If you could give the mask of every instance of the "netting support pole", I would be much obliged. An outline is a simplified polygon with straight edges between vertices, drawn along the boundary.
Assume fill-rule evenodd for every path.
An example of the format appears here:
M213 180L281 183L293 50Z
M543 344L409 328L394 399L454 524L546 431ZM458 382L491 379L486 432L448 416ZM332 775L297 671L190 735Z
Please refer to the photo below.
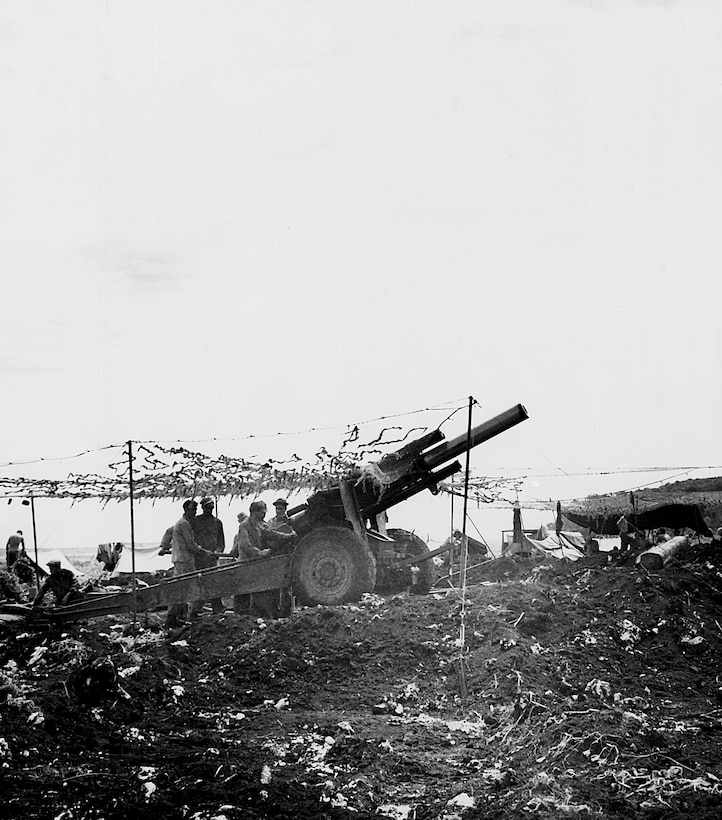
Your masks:
M449 537L452 538L454 531L454 489L453 476L450 481L451 492L450 493L450 528ZM453 574L455 557L455 550L452 548L449 555L449 578L451 578ZM450 579L450 583L453 588L453 583Z
M461 560L460 573L461 601L460 644L460 657L458 667L459 688L462 698L466 698L468 694L466 679L465 653L466 647L466 610L468 547L467 534L466 535L469 485L472 418L474 399L471 395L469 399L466 454L462 532Z
M133 623L135 624L137 620L137 598L136 593L137 589L136 576L135 551L134 507L134 488L133 465L132 441L128 439L129 485L130 520L131 560L132 585L131 586L133 594Z
M35 514L34 497L30 496L31 517L32 521L34 547L35 563L35 569L36 588L39 593L40 586L38 552L36 521Z

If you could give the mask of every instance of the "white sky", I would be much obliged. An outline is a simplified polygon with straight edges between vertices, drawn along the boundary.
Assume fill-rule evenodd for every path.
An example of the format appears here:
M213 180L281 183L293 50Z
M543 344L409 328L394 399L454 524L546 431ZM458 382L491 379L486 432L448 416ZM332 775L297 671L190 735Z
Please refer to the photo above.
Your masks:
M722 223L722 8L716 0L517 0L513 2L277 2L0 0L0 258L4 284L0 345L0 462L57 457L131 439L196 441L340 425L475 396L478 422L520 401L531 419L474 454L477 469L534 466L537 473L649 466L722 466L719 429ZM579 495L674 476L656 474L529 485L529 497Z

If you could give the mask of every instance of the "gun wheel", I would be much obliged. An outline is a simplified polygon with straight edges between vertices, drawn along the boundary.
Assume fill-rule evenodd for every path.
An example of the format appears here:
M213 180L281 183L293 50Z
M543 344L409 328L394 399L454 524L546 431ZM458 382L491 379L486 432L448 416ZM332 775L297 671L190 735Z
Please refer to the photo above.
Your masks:
M293 554L292 573L292 587L298 603L302 605L334 605L357 600L364 594L373 590L376 578L376 561L370 549L362 543L352 530L340 527L328 526L314 530L303 538Z

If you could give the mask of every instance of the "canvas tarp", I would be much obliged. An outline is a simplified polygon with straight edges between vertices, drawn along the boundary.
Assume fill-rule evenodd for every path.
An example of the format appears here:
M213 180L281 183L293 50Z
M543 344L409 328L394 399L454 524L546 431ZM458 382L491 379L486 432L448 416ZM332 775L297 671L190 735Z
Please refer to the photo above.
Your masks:
M59 561L62 568L69 570L77 576L84 575L83 571L77 567L59 550L38 550L38 557L37 564L44 573L50 574L48 564L51 561ZM34 555L28 552L27 556L34 565L34 559Z
M524 542L527 548L532 548L530 552L560 559L564 558L575 561L585 556L585 547L584 536L578 532L568 532L550 533L543 527L535 538L525 535Z
M159 555L159 543L135 543L135 573L153 573L172 569L171 554ZM133 556L130 543L123 543L123 548L112 575L131 574L133 566Z
M636 514L626 511L623 515L635 528L642 530L649 530L664 527L674 530L688 528L704 536L712 536L711 531L704 520L701 510L697 504L672 503L648 508ZM605 514L587 514L576 511L566 510L565 514L567 518L576 524L590 529L597 534L619 535L618 521L621 515L616 511Z

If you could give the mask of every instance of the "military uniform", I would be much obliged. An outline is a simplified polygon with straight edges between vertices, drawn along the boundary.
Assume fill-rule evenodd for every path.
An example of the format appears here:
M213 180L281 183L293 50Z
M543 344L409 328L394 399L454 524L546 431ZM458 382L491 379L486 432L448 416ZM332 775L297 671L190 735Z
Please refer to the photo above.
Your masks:
M194 537L197 543L214 555L204 555L196 557L196 568L201 569L217 566L218 562L218 556L225 551L225 540L222 522L212 513L213 505L207 498L201 502L203 513L195 517L192 522L192 526ZM218 598L210 602L214 613L218 614L224 611L222 599ZM198 614L203 607L204 601L197 601L192 605L191 614Z
M195 540L191 523L189 516L193 514L190 510L195 510L195 504L173 525L171 539L171 556L173 564L173 572L175 576L191 572L196 569L196 560L203 557L203 550ZM173 626L186 619L190 606L186 603L174 603L167 608L166 625Z
M66 605L81 600L83 596L78 587L75 576L71 571L61 567L57 572L52 572L43 582L34 601L34 606L39 606L47 592L51 591L54 594L56 605Z
M264 521L255 521L250 516L240 524L238 532L235 538L231 554L241 562L248 562L267 556L272 546L279 546L292 542L295 536L272 530ZM279 592L275 590L253 594L253 609L263 616L275 617L279 608ZM251 608L251 596L247 594L234 596L234 610L239 613L246 612Z

